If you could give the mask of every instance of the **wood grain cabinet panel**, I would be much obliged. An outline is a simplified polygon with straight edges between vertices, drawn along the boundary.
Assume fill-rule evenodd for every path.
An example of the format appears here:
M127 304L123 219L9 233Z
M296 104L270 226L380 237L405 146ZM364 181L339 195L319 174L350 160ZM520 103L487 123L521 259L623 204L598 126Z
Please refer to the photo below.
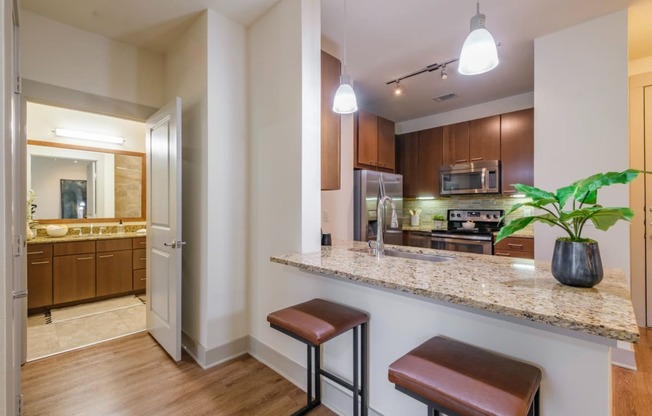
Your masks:
M358 120L357 150L357 163L360 165L364 165L370 167L374 167L378 166L378 127L377 116L367 111L360 109L357 116Z
M381 168L395 171L395 123L382 117L378 117L377 121L378 123L378 167Z
M97 252L96 285L96 296L104 296L128 292L133 290L132 263L132 250ZM131 243L129 240L125 242Z
M140 249L136 250L133 250L133 269L145 269L146 267L146 249Z
M133 270L133 290L136 291L144 291L146 288L146 269L139 269L137 270Z
M70 255L75 254L94 253L96 245L94 241L63 242L54 244L54 248L53 251L55 256Z
M493 116L469 121L469 160L471 163L480 161L499 160L501 156L500 150L501 148L501 119L500 115Z
M137 237L132 239L132 248L135 249L146 249L146 237Z
M341 163L341 139L340 134L341 120L341 116L332 110L335 93L339 85L341 69L341 65L339 60L323 51L321 51L321 190L336 190L340 189L341 183L340 175Z
M125 238L121 239L98 240L96 243L96 252L114 251L127 250L132 250L132 243L131 239Z
M439 195L440 180L439 175L440 168L443 162L443 128L440 127L419 131L418 136L418 175L416 197L423 196L429 197Z
M396 136L396 171L403 176L403 198L417 197L418 183L419 178L418 163L419 150L418 145L418 132L413 132Z
M28 296L28 309L39 308L49 306L53 303L53 271L52 244L39 244L35 245L29 245L27 251Z
M501 115L501 144L502 190L502 194L511 194L517 191L512 185L518 183L533 186L534 140L534 109L528 109Z
M443 126L443 164L448 165L463 163L469 163L469 123L466 122Z
M501 256L534 259L534 238L518 237L508 237L494 245L494 255Z
M56 304L77 301L95 297L95 253L89 253L60 256L55 256L53 262L53 303ZM55 244L55 253L56 253L58 244Z

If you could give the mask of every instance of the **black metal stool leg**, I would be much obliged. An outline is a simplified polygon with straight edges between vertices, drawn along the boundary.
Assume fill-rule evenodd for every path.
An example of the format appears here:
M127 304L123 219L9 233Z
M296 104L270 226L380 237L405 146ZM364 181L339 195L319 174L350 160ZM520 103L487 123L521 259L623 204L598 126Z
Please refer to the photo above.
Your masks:
M315 400L318 406L321 402L321 360L320 353L321 349L319 345L314 348L315 354Z
M313 378L312 369L312 348L310 345L306 345L307 347L307 391L306 389L307 397L307 401L306 406L310 405L312 398L312 382Z
M359 395L359 367L358 358L359 354L358 343L358 328L357 326L353 328L353 387L352 391L353 411L353 416L358 416L360 404L358 399Z
M361 405L361 416L368 416L368 392L369 388L368 379L368 323L363 323L361 326L361 344L360 348L361 358L361 393L360 397Z

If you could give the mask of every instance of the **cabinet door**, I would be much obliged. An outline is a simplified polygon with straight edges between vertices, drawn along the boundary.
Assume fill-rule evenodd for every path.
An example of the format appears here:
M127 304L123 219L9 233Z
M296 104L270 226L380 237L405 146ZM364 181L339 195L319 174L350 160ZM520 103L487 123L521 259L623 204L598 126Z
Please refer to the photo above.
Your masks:
M136 291L144 291L146 288L146 269L139 269L137 270L133 270L133 290Z
M425 234L416 232L409 232L407 239L407 245L412 247L431 248L431 238L429 234Z
M419 153L418 144L418 132L414 132L396 136L396 167L397 173L403 175L403 198L417 197L418 181L418 157Z
M417 196L435 196L439 195L439 185L440 181L439 174L440 167L443 159L443 127L429 129L418 132L418 165Z
M52 261L52 257L36 257L28 255L28 263L27 267L28 281L28 309L30 309L52 305L53 298Z
M134 250L133 251L133 258L132 262L133 266L133 269L145 269L146 267L146 256L147 250L145 249L136 249Z
M377 116L364 110L359 110L358 115L357 160L358 164L376 167L378 164L378 129Z
M321 190L336 190L340 189L340 122L341 116L332 110L335 93L339 85L340 71L340 61L336 58L321 50Z
M492 160L499 160L501 156L500 151L500 143L501 119L499 115L473 120L469 122L469 152L470 162L474 162Z
M448 165L463 163L469 163L469 123L467 122L460 123L449 125L443 127L443 164Z
M95 253L82 254L54 257L53 264L53 303L57 304L92 298L95 296Z
M132 267L132 250L122 250L124 251L106 252L97 253L96 284L96 296L103 296L132 291L133 286Z
M520 183L532 186L533 182L534 138L534 109L527 109L501 115L501 155L502 177L502 190L503 194L515 193L516 191L512 184Z
M378 128L378 167L390 170L393 172L395 171L395 123L382 117L377 117Z

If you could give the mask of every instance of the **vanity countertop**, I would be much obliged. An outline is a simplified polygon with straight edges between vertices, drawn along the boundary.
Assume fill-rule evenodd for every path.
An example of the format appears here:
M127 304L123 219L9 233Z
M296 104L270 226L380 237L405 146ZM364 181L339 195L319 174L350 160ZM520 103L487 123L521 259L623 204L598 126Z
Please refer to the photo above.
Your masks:
M621 269L605 268L603 281L593 288L576 288L559 284L551 274L549 262L434 250L400 246L386 246L396 250L417 253L428 253L448 257L448 261L432 262L385 256L378 260L368 253L366 244L359 242L335 242L329 247L322 247L321 252L285 254L271 257L270 261L294 267L306 272L315 273L331 278L369 285L426 298L446 304L460 305L481 312L485 311L513 320L536 323L584 334L628 342L636 342L639 337L629 290L624 273Z
M125 232L124 234L110 233L100 235L96 234L91 235L87 234L80 235L70 234L61 237L39 236L27 241L28 244L58 243L61 242L73 242L82 241L101 240L114 239L129 238L146 237L147 233L129 232Z

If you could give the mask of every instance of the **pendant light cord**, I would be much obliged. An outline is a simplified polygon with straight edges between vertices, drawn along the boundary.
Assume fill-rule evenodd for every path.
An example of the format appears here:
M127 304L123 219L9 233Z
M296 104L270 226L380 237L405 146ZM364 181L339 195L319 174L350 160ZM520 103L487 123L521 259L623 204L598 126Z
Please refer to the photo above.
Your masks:
M347 62L347 34L348 30L347 23L347 0L344 0L344 30L345 34L344 39L344 47L343 68L343 74L346 74Z

